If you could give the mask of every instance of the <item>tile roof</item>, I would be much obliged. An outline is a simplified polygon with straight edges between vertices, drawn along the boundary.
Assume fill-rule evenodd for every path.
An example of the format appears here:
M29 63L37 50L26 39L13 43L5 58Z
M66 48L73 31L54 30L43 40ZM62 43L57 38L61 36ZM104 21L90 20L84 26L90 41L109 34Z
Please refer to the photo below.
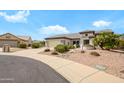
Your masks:
M29 40L30 38L30 36L16 36L19 38L25 40Z
M93 30L85 30L81 32L79 32L80 34L91 33L95 33L95 31Z
M72 33L70 34L63 34L52 36L45 39L47 39L51 38L49 39L54 38L65 38L63 37L72 39L79 38L80 38L81 35L78 33Z
M85 30L81 32L77 33L64 34L56 35L46 38L44 39L60 39L60 38L73 39L80 38L81 36L81 34L90 33L94 33L94 35L97 34L104 32L109 32L113 33L114 32L110 29L104 29L102 30L97 31L93 30Z

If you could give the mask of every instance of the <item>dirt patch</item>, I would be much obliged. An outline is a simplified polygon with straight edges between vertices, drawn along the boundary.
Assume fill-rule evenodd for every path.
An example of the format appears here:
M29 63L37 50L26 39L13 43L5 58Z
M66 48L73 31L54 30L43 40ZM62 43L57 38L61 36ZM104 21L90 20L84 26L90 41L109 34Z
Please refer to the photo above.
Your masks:
M78 49L75 49L74 52L68 52L64 54L54 55L52 56L55 56L71 60L81 64L87 65L94 68L97 67L98 70L98 64L100 69L101 68L105 70L104 71L115 76L117 76L121 78L124 78L124 73L121 72L124 72L124 55L123 53L119 53L113 52L102 50L88 50L84 52L86 53L80 53L82 52ZM94 56L89 53L93 52L94 51L97 52L101 55L99 56ZM51 55L51 52L46 52L48 53L41 53L44 54ZM100 67L100 66L104 66L105 67Z

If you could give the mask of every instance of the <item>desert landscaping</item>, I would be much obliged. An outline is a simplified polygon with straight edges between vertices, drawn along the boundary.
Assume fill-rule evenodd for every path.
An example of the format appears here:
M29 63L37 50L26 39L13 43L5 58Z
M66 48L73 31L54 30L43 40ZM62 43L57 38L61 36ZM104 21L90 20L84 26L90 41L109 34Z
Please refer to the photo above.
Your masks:
M124 55L123 51L122 53L115 52L104 50L87 50L83 52L81 52L81 51L78 47L77 49L73 49L68 52L67 52L63 54L54 55L50 53L54 52L52 50L48 52L40 52L43 54L50 55L63 58L74 61L75 62L82 64L87 65L94 68L105 71L106 72L113 75L124 79ZM92 52L96 52L101 56L96 56L89 54Z

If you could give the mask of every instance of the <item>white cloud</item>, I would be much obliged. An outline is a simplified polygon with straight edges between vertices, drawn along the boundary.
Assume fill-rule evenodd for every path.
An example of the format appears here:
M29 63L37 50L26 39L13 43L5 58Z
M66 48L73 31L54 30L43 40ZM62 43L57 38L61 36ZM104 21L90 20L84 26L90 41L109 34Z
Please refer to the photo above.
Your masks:
M27 22L27 18L30 14L30 11L19 11L15 14L11 15L9 15L5 12L0 12L0 16L2 16L6 21L14 23L26 23Z
M69 32L66 27L58 25L53 25L55 26L48 26L42 27L40 28L40 32L45 35L51 35L60 34L64 34L69 33Z
M109 26L112 22L101 20L93 22L93 26L98 27L102 27Z

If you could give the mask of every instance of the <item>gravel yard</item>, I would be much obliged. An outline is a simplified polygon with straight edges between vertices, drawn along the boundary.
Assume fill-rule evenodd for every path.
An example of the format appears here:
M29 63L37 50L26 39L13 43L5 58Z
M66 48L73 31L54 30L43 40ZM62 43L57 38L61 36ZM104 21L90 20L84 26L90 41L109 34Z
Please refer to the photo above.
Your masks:
M77 62L81 64L84 64L90 66L94 68L104 68L104 71L110 74L120 77L124 79L124 53L119 53L113 52L102 50L86 50L85 53L81 53L79 49L75 49L74 51L70 52L68 52L62 55L63 54L56 55L52 55L55 56L60 57L71 60ZM94 51L95 51L99 53L100 55L101 56L96 56L90 55L90 51L91 52ZM45 52L41 53L44 54L51 55L51 52Z

